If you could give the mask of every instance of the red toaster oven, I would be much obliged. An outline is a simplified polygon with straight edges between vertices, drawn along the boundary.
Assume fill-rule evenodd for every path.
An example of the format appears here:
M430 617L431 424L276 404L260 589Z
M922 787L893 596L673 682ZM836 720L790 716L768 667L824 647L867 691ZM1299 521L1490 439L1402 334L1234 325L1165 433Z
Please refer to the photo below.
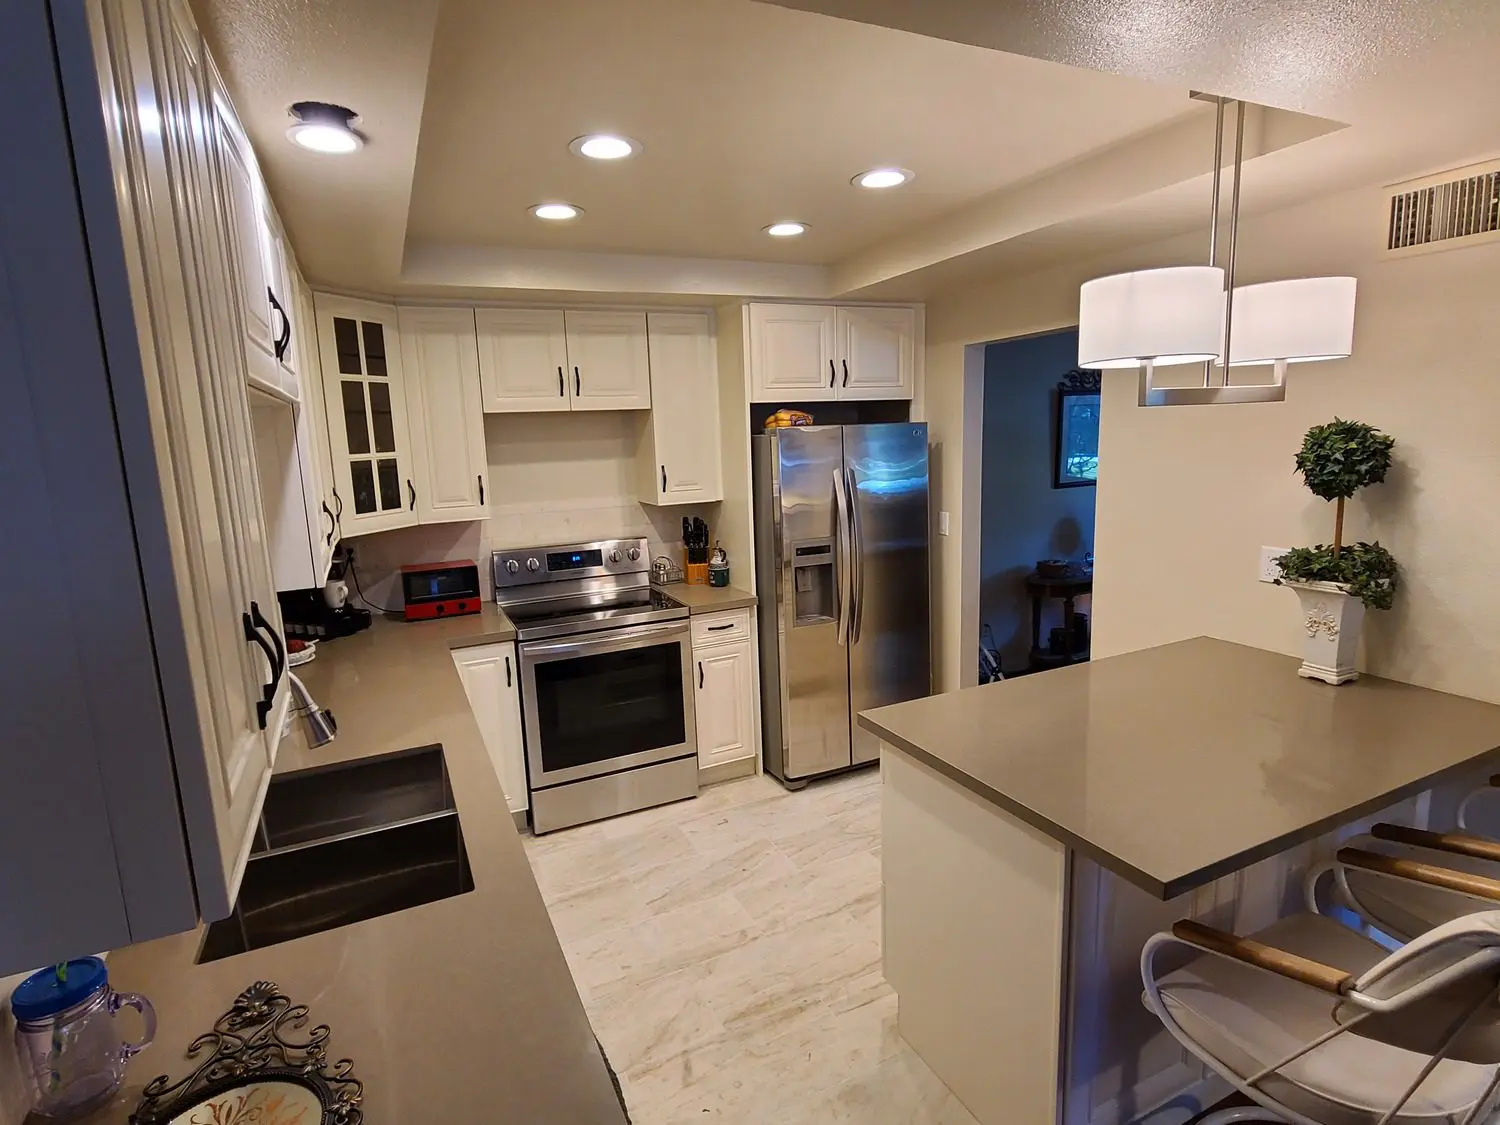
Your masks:
M471 560L414 564L402 567L401 573L405 620L412 621L480 613L482 601L477 564Z

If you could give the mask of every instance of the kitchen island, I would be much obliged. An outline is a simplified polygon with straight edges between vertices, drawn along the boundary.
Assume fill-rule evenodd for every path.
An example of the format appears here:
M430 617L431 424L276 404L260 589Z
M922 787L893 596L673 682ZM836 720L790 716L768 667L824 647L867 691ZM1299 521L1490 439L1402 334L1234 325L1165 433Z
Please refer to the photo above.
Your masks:
M340 735L327 747L309 749L298 726L281 740L277 773L433 744L442 745L475 887L468 893L201 965L195 964L203 929L120 950L109 957L111 984L148 995L159 1011L156 1042L132 1063L125 1089L90 1122L125 1122L147 1081L163 1072L179 1078L191 1070L183 1051L255 980L269 980L331 1027L330 1059L349 1057L364 1088L364 1119L373 1122L574 1122L607 1125L626 1121L450 655L451 647L511 640L515 632L503 613L490 604L481 615L412 624L377 618L368 631L321 645L316 661L296 669L320 704L336 713Z
M984 1125L1127 1122L1198 1083L1203 1070L1163 1035L1139 1004L1138 955L1146 936L1182 916L1200 916L1225 926L1264 924L1297 904L1306 855L1335 831L1378 812L1420 820L1421 809L1392 807L1500 762L1500 707L1370 676L1337 688L1296 677L1296 659L1203 637L1047 673L863 712L858 722L882 738L885 974L899 996L899 1031Z

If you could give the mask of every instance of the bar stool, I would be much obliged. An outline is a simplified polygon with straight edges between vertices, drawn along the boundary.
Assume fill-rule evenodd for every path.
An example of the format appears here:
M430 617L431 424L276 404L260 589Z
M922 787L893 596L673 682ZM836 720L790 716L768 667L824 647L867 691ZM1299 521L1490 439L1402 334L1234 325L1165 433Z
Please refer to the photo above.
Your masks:
M1376 824L1368 835L1353 839L1337 852L1335 859L1309 870L1305 888L1307 905L1314 913L1322 912L1317 889L1325 876L1332 875L1333 902L1353 911L1380 930L1402 941L1408 940L1454 918L1477 911L1495 909L1500 900L1500 842L1464 833L1436 833L1403 825Z
M1188 919L1151 938L1142 951L1143 1000L1174 1038L1259 1107L1211 1114L1204 1125L1256 1120L1302 1125L1477 1125L1495 1108L1500 1090L1500 909L1455 918L1392 952L1334 920L1315 914L1292 915L1249 937L1240 937ZM1196 954L1186 965L1158 978L1156 956L1169 946L1184 947Z

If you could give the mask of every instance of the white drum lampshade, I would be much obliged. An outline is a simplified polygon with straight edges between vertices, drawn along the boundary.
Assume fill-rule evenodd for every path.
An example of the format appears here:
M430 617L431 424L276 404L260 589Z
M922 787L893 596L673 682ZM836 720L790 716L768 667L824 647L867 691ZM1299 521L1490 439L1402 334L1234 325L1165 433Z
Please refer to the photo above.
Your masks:
M1130 368L1149 361L1157 366L1205 362L1221 357L1225 290L1224 270L1211 266L1183 266L1123 273L1087 281L1080 289L1079 336L1079 367L1094 369Z
M1345 358L1352 354L1356 283L1355 277L1316 277L1292 279L1234 288L1230 366L1269 364L1279 361L1293 363Z

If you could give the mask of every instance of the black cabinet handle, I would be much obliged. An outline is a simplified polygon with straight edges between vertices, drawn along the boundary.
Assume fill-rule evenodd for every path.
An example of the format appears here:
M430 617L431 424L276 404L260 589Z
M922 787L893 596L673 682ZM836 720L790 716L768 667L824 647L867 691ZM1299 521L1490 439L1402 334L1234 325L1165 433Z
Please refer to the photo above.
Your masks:
M706 631L722 631L735 628L735 623L729 623L707 627Z
M579 371L579 367L575 365L574 367L575 383L575 397L581 395L581 376Z
M482 474L477 477L479 489L479 502L482 507L485 503L485 487L484 478Z
M664 494L667 489L667 474L664 464L661 467L661 490Z
M843 377L842 386L847 388L849 380L849 373L847 359L841 360L841 362L843 369Z
M272 291L268 288L268 297L273 310L281 316L281 328L273 345L275 357L279 362L284 359L289 349L291 333L291 324L289 316Z
M416 502L416 493L411 481L408 478L407 485L409 492L409 509L414 511Z
M702 661L698 661L698 686L700 690L704 687L704 670Z
M563 367L559 366L557 369L558 374L559 396L562 397L566 395L565 386L565 379Z
M341 520L343 505L341 497L335 488L333 495L336 505L335 522L341 525Z
M510 656L505 656L506 684L507 688L512 687L512 677Z
M256 702L256 715L259 729L264 731L281 678L285 670L285 650L276 632L262 614L257 603L252 601L250 611L242 614L242 625L246 640L255 644L261 649L270 666L271 678L262 688L262 698Z
M830 380L829 387L833 389L837 376L834 361L831 357L829 361L830 371Z
M325 545L330 547L337 525L337 521L333 511L329 507L325 500L321 504L322 511L329 519L330 527L325 537Z

